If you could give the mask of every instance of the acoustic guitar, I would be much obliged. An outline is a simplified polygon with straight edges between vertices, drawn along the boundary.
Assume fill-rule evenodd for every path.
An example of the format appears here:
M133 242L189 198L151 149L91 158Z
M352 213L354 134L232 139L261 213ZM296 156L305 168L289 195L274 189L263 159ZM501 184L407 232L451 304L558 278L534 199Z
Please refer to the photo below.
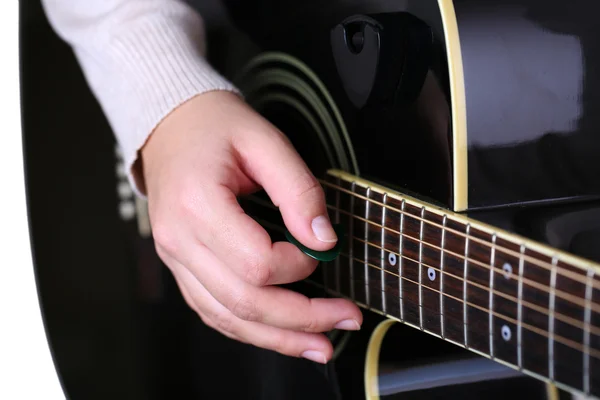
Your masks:
M298 289L310 294L347 297L366 310L367 326L358 334L334 333L338 382L371 398L394 396L405 398L469 398L470 382L482 382L498 394L506 380L525 382L511 386L520 397L556 398L574 395L600 396L600 165L596 159L600 146L600 25L594 20L600 11L598 3L527 0L455 1L446 0L289 2L264 1L226 1L238 31L218 44L228 43L228 51L213 55L216 64L237 83L251 105L286 133L323 185L331 218L346 231L339 257L325 263ZM262 193L239 201L278 240L285 240L285 227L277 210Z
M364 309L365 322L360 332L330 332L336 350L329 377L342 398L433 398L488 399L512 397L538 399L600 397L600 162L600 26L597 22L600 4L594 1L520 0L344 0L283 2L272 0L225 0L232 23L209 32L209 55L213 64L240 87L249 103L287 135L323 185L331 218L345 229L339 256L322 264L309 279L290 286L311 296L335 296L349 298ZM91 282L117 296L116 282L100 272L108 263L89 273L76 258L73 269L86 284L75 285L76 277L65 277L51 268L68 258L37 250L42 298L57 369L73 393L86 378L82 365L101 364L88 336L81 352L65 355L77 343L55 329L70 313L63 311L74 304L53 293L60 287L80 289L79 298L103 298L90 288ZM122 167L117 169L121 219L136 241L133 246L148 282L156 260L151 253L151 231L144 203L127 190ZM239 200L247 211L270 232L274 240L287 240L279 212L262 192ZM62 220L81 199L67 204L62 214L42 200L33 209L32 232L39 247L56 232L40 229L46 218L67 231ZM51 192L39 171L55 166L50 162L29 170L39 187L29 188L33 202ZM126 373L129 364L104 362L98 370L114 379ZM41 96L35 89L58 81L50 74L29 87L26 100L33 104ZM40 122L42 131L70 121L53 115ZM115 324L91 324L96 341ZM29 144L29 160L45 155L45 146ZM106 308L124 310L115 299ZM113 335L104 350L117 346ZM25 52L31 61L41 50ZM94 391L107 388L104 377ZM83 113L81 126L92 126ZM122 240L103 236L102 243ZM80 247L92 241L79 237Z

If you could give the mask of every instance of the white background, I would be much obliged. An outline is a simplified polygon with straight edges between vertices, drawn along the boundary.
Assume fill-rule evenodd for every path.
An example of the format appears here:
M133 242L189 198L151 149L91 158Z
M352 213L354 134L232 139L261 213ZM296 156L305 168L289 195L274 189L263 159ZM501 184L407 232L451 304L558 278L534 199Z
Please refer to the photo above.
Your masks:
M25 192L20 112L18 17L19 2L15 0L1 0L0 5L0 52L2 60L0 66L0 250L0 399L40 399L49 400L65 398L53 364L44 329L37 294L29 238Z

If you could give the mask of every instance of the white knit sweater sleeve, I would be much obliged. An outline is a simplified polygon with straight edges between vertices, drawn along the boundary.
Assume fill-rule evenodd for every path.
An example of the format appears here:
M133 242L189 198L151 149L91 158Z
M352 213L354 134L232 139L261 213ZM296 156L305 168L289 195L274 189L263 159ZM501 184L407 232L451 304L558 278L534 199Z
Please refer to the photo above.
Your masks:
M139 183L133 178L131 168L138 156L138 152L159 122L176 107L198 94L213 90L238 91L231 83L213 69L205 60L206 44L203 20L198 13L180 0L42 0L46 14L53 28L61 38L71 45L92 91L99 102L120 145L129 179L138 195L142 195Z

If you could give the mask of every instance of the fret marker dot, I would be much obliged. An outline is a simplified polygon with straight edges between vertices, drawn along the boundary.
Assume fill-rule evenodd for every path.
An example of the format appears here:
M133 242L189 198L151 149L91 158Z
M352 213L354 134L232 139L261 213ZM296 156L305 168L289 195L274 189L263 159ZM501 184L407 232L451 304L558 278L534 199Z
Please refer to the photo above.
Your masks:
M507 325L503 325L501 329L501 333L504 340L508 342L511 338L512 334L511 330Z
M436 277L436 272L432 267L428 268L428 278L432 281L434 281Z
M389 258L388 256L389 263L393 266L395 266L397 261L397 259L396 254L392 253L389 253Z
M503 268L505 278L508 279L511 277L513 269L511 265L509 263L505 263L502 268Z

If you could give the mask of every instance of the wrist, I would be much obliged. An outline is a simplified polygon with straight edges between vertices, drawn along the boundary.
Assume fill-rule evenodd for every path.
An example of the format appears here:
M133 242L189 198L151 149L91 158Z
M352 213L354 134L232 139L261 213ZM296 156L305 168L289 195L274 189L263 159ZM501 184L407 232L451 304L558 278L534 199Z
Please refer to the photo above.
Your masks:
M132 177L140 192L147 196L155 176L159 175L159 170L169 158L176 157L186 144L185 135L190 133L190 127L195 125L195 121L209 119L215 112L214 108L224 103L232 102L244 102L242 96L236 91L218 89L202 93L198 93L171 110L155 127L139 150L136 160L131 169Z

